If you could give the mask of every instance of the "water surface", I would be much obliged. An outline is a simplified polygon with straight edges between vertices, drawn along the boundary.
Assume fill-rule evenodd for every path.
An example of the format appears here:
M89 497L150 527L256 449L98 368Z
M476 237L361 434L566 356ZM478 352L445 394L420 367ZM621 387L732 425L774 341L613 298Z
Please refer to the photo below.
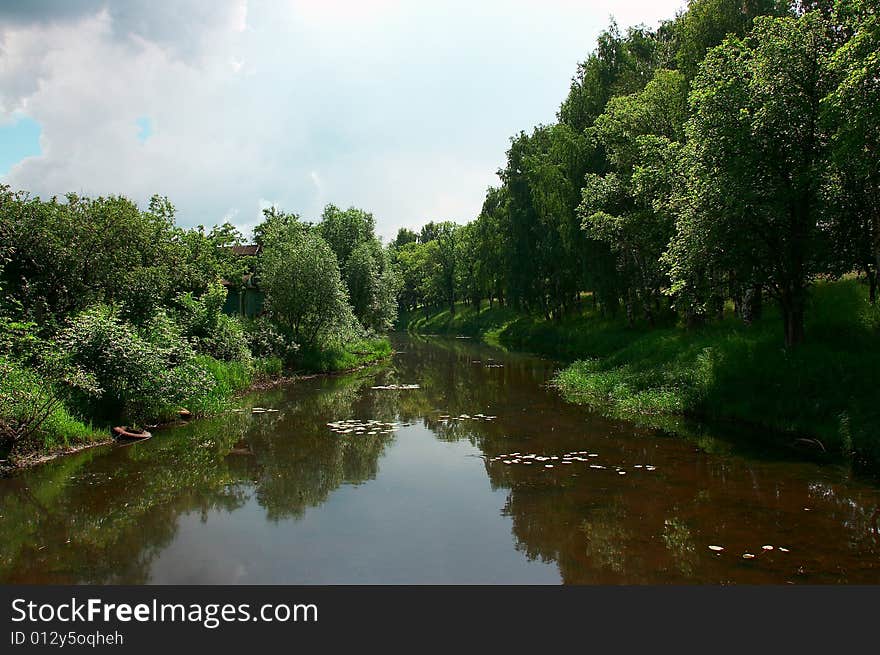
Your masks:
M421 339L397 336L395 357L389 365L342 376L307 380L244 398L239 411L159 431L147 442L97 448L0 480L0 581L11 583L319 583L880 583L880 543L872 520L880 502L880 488L839 468L785 458L721 437L718 429L697 425L686 438L605 418L564 402L546 384L557 366L540 358L510 354L462 339ZM390 424L346 433L327 424L353 419ZM418 383L419 389L373 389ZM253 414L253 406L279 411Z

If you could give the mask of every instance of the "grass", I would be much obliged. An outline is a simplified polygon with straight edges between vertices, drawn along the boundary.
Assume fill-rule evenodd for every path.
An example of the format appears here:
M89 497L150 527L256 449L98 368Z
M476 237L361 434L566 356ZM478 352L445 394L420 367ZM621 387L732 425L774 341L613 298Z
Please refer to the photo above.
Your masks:
M834 282L820 282L813 288L804 344L792 350L783 349L781 319L774 307L768 307L764 317L749 328L729 313L722 321L691 331L672 324L651 329L646 326L628 327L620 321L606 320L588 310L557 323L515 313L503 307L477 311L464 307L452 317L447 310L433 314L403 317L408 329L424 333L452 333L477 336L507 348L535 352L571 362L558 376L555 383L567 399L595 407L606 414L647 420L676 414L746 422L795 437L817 438L826 451L874 465L880 464L880 405L876 382L880 366L880 311L868 303L866 288L853 278Z
M33 452L46 452L86 445L105 439L108 433L97 429L89 422L83 421L68 410L55 393L54 389L43 380L39 374L19 364L0 357L0 424L7 421L13 425L34 415L35 408L44 407L50 408L44 419L36 425L32 433L24 437L26 442L16 444L16 456ZM5 443L2 458L8 457L12 443Z
M184 402L184 406L195 415L202 416L216 413L225 410L234 394L245 390L251 385L257 372L256 363L236 361L222 361L206 355L199 355L196 362L207 371L213 382L212 386L205 389L206 393ZM177 408L171 408L171 415L160 417L165 420L173 418Z
M388 358L392 352L390 341L385 338L359 340L344 344L334 344L326 346L319 350L304 349L296 353L295 365L298 370L313 373L325 373L345 371L381 361Z

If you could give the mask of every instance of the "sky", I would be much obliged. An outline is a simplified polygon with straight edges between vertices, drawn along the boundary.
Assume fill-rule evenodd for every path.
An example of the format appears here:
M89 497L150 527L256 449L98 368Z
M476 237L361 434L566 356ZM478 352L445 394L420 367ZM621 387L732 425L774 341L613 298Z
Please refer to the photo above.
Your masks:
M228 219L247 233L259 219L263 208L274 205L315 221L326 203L364 208L375 215L378 232L388 241L400 227L416 228L429 220L469 221L479 213L487 186L496 185L511 135L553 120L578 65L595 46L596 37L613 15L622 29L638 23L653 27L682 8L683 0L484 0L480 2L417 0L1 0L0 5L0 182L45 197L73 192L88 195L123 194L144 206L153 193L168 196L178 209L178 224L210 226Z

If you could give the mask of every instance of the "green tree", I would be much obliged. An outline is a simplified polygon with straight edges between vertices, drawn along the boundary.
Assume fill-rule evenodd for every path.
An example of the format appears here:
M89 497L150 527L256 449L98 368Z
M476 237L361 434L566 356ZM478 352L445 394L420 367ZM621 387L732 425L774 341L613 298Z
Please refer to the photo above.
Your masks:
M870 285L870 300L876 302L880 266L880 81L880 19L874 3L863 0L843 0L836 3L834 19L839 30L853 35L835 51L829 62L831 70L839 82L824 101L827 123L831 133L833 174L838 184L833 190L838 205L836 233L844 236L838 240L838 249L849 253L848 263L858 265L866 271Z
M321 340L336 337L352 327L353 317L334 252L320 234L311 230L302 230L293 226L284 233L276 235L265 249L260 262L260 280L266 295L266 305L274 320L288 330L295 342L309 348L317 347Z
M820 101L830 91L826 63L830 45L822 19L815 12L796 18L757 18L754 29L745 39L729 38L723 45L710 51L694 82L690 99L693 115L688 124L687 173L688 184L677 221L677 230L666 256L675 292L687 296L709 277L717 288L724 273L731 272L739 279L761 282L779 301L783 316L785 343L790 346L803 340L807 290L813 275L822 270L823 245L818 225L823 202L819 192L824 160L824 135L821 128Z
M675 172L674 162L679 158L686 115L687 86L684 77L676 71L658 70L650 83L638 93L612 98L594 126L593 135L606 152L611 170L604 175L588 174L585 180L579 212L584 230L591 238L606 244L615 256L618 284L624 291L628 318L632 322L637 302L648 322L653 322L659 309L662 289L669 284L659 260L672 234L673 217L668 208L668 198Z

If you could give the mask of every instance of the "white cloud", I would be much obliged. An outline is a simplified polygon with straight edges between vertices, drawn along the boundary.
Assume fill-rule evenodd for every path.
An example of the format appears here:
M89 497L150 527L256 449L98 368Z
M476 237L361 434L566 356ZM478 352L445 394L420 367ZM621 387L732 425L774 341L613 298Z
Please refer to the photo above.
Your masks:
M314 220L325 202L360 206L374 213L381 233L389 237L401 226L415 226L429 219L469 220L479 211L485 189L502 163L510 134L553 119L577 64L594 46L596 36L613 12L622 26L642 18L650 23L673 14L680 2L529 2L443 3L380 1L221 2L109 3L96 0L77 5L82 10L43 16L25 2L0 9L0 122L22 112L42 124L42 155L21 161L3 181L47 196L72 191L94 194L122 193L144 203L154 192L168 195L177 206L180 223L210 225L232 215L239 226L251 228L268 198L284 209ZM138 139L137 119L148 117L153 133L144 143Z

